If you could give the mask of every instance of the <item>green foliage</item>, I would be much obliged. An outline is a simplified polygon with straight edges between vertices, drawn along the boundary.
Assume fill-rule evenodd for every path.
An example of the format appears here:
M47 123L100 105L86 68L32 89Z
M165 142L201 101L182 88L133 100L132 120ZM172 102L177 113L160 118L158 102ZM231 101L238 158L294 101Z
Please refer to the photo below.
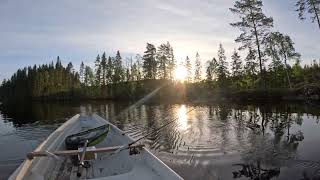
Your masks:
M58 94L68 94L67 96L72 96L77 88L80 86L79 73L74 72L72 63L70 62L66 68L62 65L59 57L57 57L56 65L54 67L53 64L54 63L42 65L38 67L36 66L20 69L12 76L10 80L4 80L0 88L0 93L2 101L7 101L12 100L21 101L32 98L36 98L47 97L52 96Z

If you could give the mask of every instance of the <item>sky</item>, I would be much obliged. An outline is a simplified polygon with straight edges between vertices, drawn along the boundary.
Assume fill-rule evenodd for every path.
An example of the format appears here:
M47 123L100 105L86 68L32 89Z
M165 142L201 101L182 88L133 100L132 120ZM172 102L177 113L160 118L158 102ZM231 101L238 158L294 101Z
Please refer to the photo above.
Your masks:
M234 5L234 0L53 0L0 0L0 80L10 77L17 69L30 65L47 63L59 56L65 65L70 61L78 68L81 61L88 65L93 65L95 57L105 51L109 55L114 56L119 49L124 59L144 52L147 41L157 46L168 41L173 46L176 59L181 62L187 55L193 60L197 51L200 55L203 63L216 56L219 43L222 43L226 50L226 55L230 59L231 52L241 44L235 44L234 39L240 34L239 30L230 26L230 23L237 21L237 17L228 10ZM295 43L296 50L302 54L302 63L307 64L314 59L320 59L320 31L316 24L311 23L310 18L303 22L298 19L293 0L264 0L264 11L266 15L274 17L274 31L279 31L289 35Z

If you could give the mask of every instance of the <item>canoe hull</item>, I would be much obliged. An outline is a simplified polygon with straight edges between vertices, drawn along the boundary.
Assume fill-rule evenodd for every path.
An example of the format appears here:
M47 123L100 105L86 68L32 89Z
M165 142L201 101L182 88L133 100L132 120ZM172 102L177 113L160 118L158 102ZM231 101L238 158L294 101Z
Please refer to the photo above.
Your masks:
M125 150L115 155L110 155L110 153L98 154L98 159L91 162L92 168L83 173L87 179L101 180L118 179L129 179L133 180L138 179L183 179L144 147L138 155L129 155L129 150ZM81 117L77 115L65 123L49 136L35 151L50 151L65 150L66 148L63 142L66 137L77 132L84 127L97 127L105 124L109 124L110 131L108 132L108 136L101 143L97 145L97 148L123 145L134 141L122 131L115 126L99 116L95 115L88 117ZM61 179L65 178L70 179L77 179L76 174L71 172L76 171L77 167L70 165L68 158L61 161L58 161L53 158L47 157L43 157L39 158L35 158L31 161L27 160L11 175L10 180L17 179L23 179L27 180L32 179L36 180L55 179Z

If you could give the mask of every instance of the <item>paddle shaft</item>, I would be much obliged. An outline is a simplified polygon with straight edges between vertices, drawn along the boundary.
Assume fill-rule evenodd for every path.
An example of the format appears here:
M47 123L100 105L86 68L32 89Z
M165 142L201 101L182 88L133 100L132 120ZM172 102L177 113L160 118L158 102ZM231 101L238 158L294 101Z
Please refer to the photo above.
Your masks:
M84 150L65 150L61 151L57 151L51 152L53 154L57 156L71 156L78 155L84 152L82 151ZM112 147L107 147L92 149L86 151L87 153L90 152L96 153L113 152L124 146L114 146ZM27 154L27 158L30 160L34 158L35 157L45 157L49 155L44 151L36 151ZM145 146L143 145L138 145L134 146L130 146L132 147L141 148Z

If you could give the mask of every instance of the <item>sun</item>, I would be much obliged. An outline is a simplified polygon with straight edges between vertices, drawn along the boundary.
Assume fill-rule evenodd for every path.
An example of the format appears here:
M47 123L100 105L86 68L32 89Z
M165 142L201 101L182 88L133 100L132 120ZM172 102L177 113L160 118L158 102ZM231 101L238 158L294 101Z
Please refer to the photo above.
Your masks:
M174 79L178 81L185 81L187 76L187 71L185 67L181 66L177 66L177 68L175 70L175 75Z

